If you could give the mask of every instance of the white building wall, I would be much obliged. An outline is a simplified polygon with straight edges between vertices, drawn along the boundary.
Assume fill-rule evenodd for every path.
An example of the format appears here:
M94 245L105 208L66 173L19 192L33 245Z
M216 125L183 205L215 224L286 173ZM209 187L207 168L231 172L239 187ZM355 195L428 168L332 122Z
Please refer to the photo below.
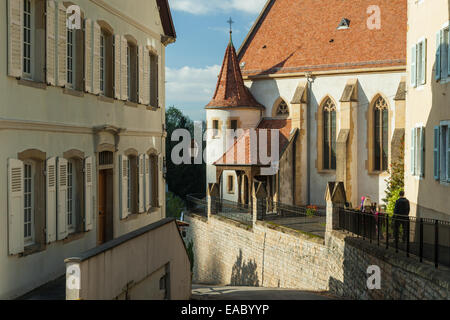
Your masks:
M377 175L368 174L365 163L368 159L367 142L367 124L366 115L369 105L377 94L381 94L386 98L393 115L390 119L390 135L392 139L395 125L395 104L394 100L401 78L407 74L404 72L392 72L388 73L378 73L343 75L317 76L311 84L310 107L309 122L311 131L309 160L311 164L311 181L310 192L312 204L325 205L324 196L327 182L335 180L335 175L318 173L316 168L317 154L317 126L316 115L319 105L327 95L333 99L339 112L340 109L340 99L348 80L353 79L358 79L359 87L359 104L357 130L358 134L358 159L357 163L359 175L358 180L358 189L361 196L368 196L374 201L381 205L385 194L387 174ZM272 113L272 108L279 97L283 98L289 107L299 82L307 80L304 78L266 79L246 82L255 98L266 107L265 117L270 117ZM336 131L339 132L339 118Z

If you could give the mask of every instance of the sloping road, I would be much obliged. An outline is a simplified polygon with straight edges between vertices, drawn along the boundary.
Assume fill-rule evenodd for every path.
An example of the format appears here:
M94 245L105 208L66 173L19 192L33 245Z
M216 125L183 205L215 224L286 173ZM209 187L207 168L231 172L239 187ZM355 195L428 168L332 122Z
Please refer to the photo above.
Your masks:
M192 287L192 299L195 300L335 300L337 298L325 293L312 292L296 290L286 289L250 287L238 287L198 285L193 284Z

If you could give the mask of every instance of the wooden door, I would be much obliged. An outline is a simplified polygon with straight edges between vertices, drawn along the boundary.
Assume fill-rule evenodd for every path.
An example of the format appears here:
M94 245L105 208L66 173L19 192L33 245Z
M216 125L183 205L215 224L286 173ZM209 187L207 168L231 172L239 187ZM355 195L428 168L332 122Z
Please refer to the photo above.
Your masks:
M107 211L106 202L106 176L105 171L99 171L98 188L98 240L98 244L103 244L106 240L106 215Z

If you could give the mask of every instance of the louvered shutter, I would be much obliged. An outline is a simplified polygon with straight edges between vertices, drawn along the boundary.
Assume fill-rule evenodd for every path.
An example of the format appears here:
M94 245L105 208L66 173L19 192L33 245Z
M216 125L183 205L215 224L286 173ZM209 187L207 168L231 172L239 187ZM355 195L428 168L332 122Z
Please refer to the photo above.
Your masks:
M444 34L444 30L440 30L439 33L439 40L441 45L440 48L440 61L441 79L446 79L448 76L447 56L448 56L448 48L445 44Z
M410 74L411 80L411 86L416 87L417 85L417 59L416 55L417 51L417 47L415 44L411 49L411 70Z
M60 158L58 160L58 167L57 193L57 240L63 240L67 237L68 233L67 222L67 167L68 163L66 159Z
M151 190L150 170L150 160L149 155L145 154L144 156L145 170L145 178L144 176L145 182L145 189L144 187L145 193L145 209L147 212L150 208Z
M86 157L84 165L84 187L85 209L85 213L84 228L86 232L87 232L93 229L93 216L94 212L93 208L94 202L93 177L93 157Z
M85 91L91 93L93 92L92 85L92 22L90 19L86 19L85 22L85 63L84 61L85 68L84 72L85 82Z
M447 129L447 151L446 149L447 154L446 158L447 162L446 168L447 182L450 182L450 126L448 126Z
M57 67L57 78L58 76L57 82L58 86L63 87L66 85L67 79L67 29L66 25L67 19L66 9L64 5L63 5L61 1L58 5L57 30L57 56L58 60Z
M123 35L121 38L121 99L125 101L129 100L128 99L128 73L127 54L127 50L128 44L126 39Z
M115 35L114 38L114 95L116 99L120 100L121 98L121 45L121 36L119 35Z
M420 177L424 177L425 169L425 129L424 127L420 127L419 129L420 139L420 156L419 154L420 160L420 164L419 171Z
M139 85L138 86L139 90L138 95L139 102L140 104L144 104L144 90L145 86L144 75L144 50L143 46L138 46L138 81Z
M435 180L439 180L440 178L440 149L440 128L441 127L437 126L434 129L434 176Z
M100 25L96 22L94 22L93 33L93 93L97 95L100 94L100 45L101 29Z
M421 56L421 75L420 84L422 84L422 85L426 83L426 75L427 67L426 69L427 57L427 39L426 39L422 41L421 51L422 49Z
M23 58L23 0L8 0L8 75L12 77L18 78L22 77L22 73L23 67L22 68Z
M436 33L436 52L435 65L436 67L435 80L440 80L441 76L441 31L440 31Z
M57 240L57 185L57 181L56 158L49 158L46 162L46 240L47 244L51 243Z
M120 180L120 217L121 219L125 219L127 218L129 214L128 207L128 161L129 161L127 157L121 154L119 158L120 162L120 170L119 174Z
M411 165L410 163L411 169L411 173L414 177L416 173L415 167L416 169L415 156L415 137L416 131L414 127L411 131L411 144L410 148L411 154Z
M145 211L145 156L143 155L139 155L139 166L138 170L139 174L138 179L139 179L138 184L139 182L139 213L141 213Z
M24 252L24 175L23 162L15 159L8 159L8 248L9 255L16 255Z
M150 103L150 61L149 50L145 47L144 46L143 61L143 90L143 104L145 105L149 105Z
M47 36L46 41L46 80L47 84L55 86L56 82L56 76L55 72L56 68L56 17L55 2L52 0L47 0L46 15L46 32Z
M160 69L161 63L161 57L158 55L156 58L156 77L155 81L156 87L156 107L159 108L161 107L160 102L160 88L161 84L159 80L159 76L161 71Z
M445 46L446 53L447 59L447 76L449 76L450 74L450 41L450 29L448 33L447 31L447 46ZM444 43L445 45L445 41L441 41ZM442 36L443 38L443 35Z

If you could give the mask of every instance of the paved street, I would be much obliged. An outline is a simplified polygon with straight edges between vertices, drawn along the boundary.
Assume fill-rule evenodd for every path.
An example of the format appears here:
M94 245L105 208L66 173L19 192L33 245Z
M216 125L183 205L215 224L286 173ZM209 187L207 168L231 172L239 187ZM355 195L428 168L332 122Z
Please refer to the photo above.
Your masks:
M195 300L334 300L338 298L325 294L327 293L321 293L287 289L250 287L228 287L201 285L194 285L192 287L192 299Z

